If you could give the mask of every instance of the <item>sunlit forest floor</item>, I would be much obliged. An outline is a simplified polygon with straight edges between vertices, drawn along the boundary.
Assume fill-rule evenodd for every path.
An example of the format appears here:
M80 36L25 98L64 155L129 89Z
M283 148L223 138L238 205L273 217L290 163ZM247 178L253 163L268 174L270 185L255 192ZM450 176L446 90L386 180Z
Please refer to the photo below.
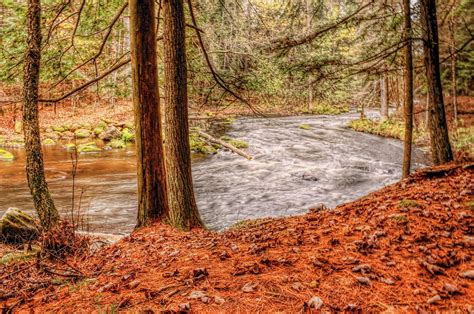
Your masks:
M0 296L10 293L3 301L3 308L27 311L31 308L38 312L87 312L146 311L181 310L201 313L230 312L258 313L296 312L314 309L333 311L362 311L449 310L472 311L474 306L473 211L474 166L465 163L420 170L407 179L332 210L317 208L302 216L244 222L223 233L197 230L188 233L176 231L166 225L158 224L139 230L115 244L93 253L81 254L53 263L35 259L0 266Z

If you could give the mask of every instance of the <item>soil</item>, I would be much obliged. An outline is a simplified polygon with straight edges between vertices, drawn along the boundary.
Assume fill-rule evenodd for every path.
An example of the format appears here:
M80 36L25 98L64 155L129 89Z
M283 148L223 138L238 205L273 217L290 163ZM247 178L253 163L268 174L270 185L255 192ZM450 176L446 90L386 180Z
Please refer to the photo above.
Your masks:
M374 312L457 311L471 313L474 309L474 249L474 222L473 213L474 164L451 164L444 166L421 170L408 178L353 202L332 209L316 208L304 215L286 218L257 220L241 223L233 229L220 233L196 229L189 232L182 232L160 223L139 230L115 244L93 253L78 255L54 261L36 260L0 266L0 304L5 310L45 312L132 312L259 313L327 311Z

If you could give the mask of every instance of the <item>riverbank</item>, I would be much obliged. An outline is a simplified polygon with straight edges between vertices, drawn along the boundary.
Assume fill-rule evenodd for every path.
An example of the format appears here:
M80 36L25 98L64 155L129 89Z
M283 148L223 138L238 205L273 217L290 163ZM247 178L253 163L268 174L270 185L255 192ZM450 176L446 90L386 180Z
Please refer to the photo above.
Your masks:
M424 169L403 180L357 200L337 207L333 210L315 209L304 215L277 219L262 219L240 224L238 228L221 233L197 230L187 233L176 231L165 225L157 224L137 231L119 242L92 255L70 257L63 262L39 261L39 265L50 263L62 273L73 268L80 277L66 277L37 269L38 261L22 262L11 265L1 265L0 298L4 308L25 311L32 309L40 312L149 311L180 310L200 313L233 312L255 313L294 312L316 309L331 311L456 311L467 312L473 310L474 290L473 236L473 209L472 196L474 172L472 163Z
M474 116L471 109L474 105L474 98L465 96L459 98L458 109L458 120L456 124L454 121L454 114L451 103L449 104L450 98L447 96L446 103L450 105L446 107L446 115L448 123L450 139L453 149L458 158L471 159L474 157ZM387 119L375 119L364 116L351 122L349 126L356 131L392 138L398 139L403 141L405 129L403 113L401 112L402 108L398 111L396 111ZM426 151L429 151L430 142L429 137L429 132L426 126L426 114L424 109L425 104L415 107L413 137L413 141L416 146L420 147Z

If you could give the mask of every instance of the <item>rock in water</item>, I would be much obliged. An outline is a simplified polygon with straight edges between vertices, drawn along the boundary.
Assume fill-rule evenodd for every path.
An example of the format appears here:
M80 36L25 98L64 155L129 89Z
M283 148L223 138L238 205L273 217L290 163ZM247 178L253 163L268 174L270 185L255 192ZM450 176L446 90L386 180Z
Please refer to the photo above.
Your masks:
M9 208L0 220L0 241L7 243L23 243L37 238L39 234L38 226L36 224L33 218L27 214L17 208Z
M122 134L121 133L115 126L109 126L106 130L99 134L99 138L103 140L104 141L111 141L112 139L116 139L120 138Z

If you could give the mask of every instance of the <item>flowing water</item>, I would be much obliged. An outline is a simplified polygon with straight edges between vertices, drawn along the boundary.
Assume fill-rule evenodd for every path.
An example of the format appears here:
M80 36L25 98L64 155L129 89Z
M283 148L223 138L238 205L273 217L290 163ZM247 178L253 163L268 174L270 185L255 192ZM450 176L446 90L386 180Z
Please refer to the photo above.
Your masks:
M262 118L239 118L230 128L227 135L247 141L250 146L246 151L255 158L249 161L228 151L222 151L208 158L193 160L193 175L197 200L201 215L207 227L211 229L221 230L240 220L262 217L295 215L306 212L309 208L322 203L330 207L358 198L370 192L400 179L403 145L400 141L352 131L346 127L350 120L357 118L357 114L351 113L338 116L304 116L266 119ZM75 183L76 189L75 198L91 230L109 233L127 233L135 226L136 201L135 154L132 146L125 150L106 151L96 154L80 154ZM17 158L12 162L0 162L0 216L9 207L18 207L33 214L31 197L26 183L24 165L24 150L11 150ZM59 146L45 147L46 171L52 193L58 206L64 214L70 212L72 184L70 153ZM422 151L414 150L414 167L422 166L427 162ZM308 130L299 128L302 123L311 126Z

